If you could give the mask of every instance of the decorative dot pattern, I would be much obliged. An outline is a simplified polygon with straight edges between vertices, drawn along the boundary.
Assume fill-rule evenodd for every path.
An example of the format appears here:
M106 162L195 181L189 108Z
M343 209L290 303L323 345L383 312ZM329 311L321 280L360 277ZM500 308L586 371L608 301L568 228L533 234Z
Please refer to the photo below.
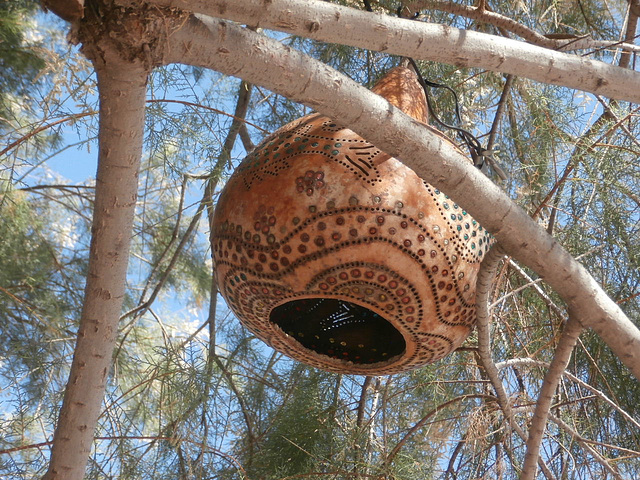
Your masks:
M254 182L277 176L282 171L291 167L292 163L301 155L312 155L322 157L327 161L338 165L357 179L370 184L381 182L380 174L375 164L389 157L382 151L360 137L354 135L350 130L338 127L334 122L318 114L314 114L294 122L291 129L281 129L265 141L241 162L237 170L240 173L245 172L243 182L248 190ZM317 172L309 171L302 176L296 178L296 189L311 195L316 183L320 189L323 184L322 178L315 178Z
M214 259L220 292L243 324L272 347L308 364L334 372L377 375L402 372L434 362L457 348L468 336L475 322L475 285L479 264L493 239L472 217L444 194L420 179L414 172L351 131L316 113L286 126L267 139L236 169L220 196L213 221ZM397 339L388 344L375 334Z

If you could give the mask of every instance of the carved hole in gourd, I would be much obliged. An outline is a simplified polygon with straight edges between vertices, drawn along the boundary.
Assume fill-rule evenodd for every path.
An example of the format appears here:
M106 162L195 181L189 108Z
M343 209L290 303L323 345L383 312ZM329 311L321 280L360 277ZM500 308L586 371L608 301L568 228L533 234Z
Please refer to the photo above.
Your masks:
M380 315L362 306L339 299L327 298L305 298L291 301L274 308L270 315L270 321L279 326L281 330L294 339L304 347L317 353L333 358L360 364L372 364L387 361L405 352L406 344L402 335L393 325Z

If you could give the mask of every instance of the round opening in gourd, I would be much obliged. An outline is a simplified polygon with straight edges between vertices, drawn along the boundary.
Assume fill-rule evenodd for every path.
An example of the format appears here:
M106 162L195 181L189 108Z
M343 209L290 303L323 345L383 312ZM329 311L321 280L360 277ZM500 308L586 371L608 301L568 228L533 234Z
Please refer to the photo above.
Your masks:
M270 313L270 321L278 326L285 333L294 339L304 347L315 352L332 358L359 364L371 364L388 361L405 352L406 344L403 336L393 325L380 315L365 307L339 299L329 298L306 298L291 301L275 307Z

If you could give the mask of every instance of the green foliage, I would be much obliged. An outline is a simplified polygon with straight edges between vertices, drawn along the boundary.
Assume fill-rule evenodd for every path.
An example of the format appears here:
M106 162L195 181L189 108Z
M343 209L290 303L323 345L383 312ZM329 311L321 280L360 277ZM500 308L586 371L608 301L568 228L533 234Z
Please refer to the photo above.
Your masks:
M297 365L291 371L290 377L293 384L289 387L283 404L277 406L275 411L271 413L271 425L259 446L260 454L255 457L249 476L258 478L275 479L318 470L329 457L332 449L332 434L335 427L331 415L327 410L327 403L322 391L329 385L321 380L327 375L305 366Z
M208 216L224 179L247 152L238 140L231 152L223 149L234 111L239 81L200 69L174 66L153 71L149 89L144 156L125 304L112 373L86 478L259 480L351 478L417 479L518 478L525 451L524 442L507 425L475 353L475 334L459 350L435 364L406 374L377 378L329 374L295 363L270 349L242 328L219 297L210 298L212 285ZM90 68L77 52L51 38L36 48L29 42L35 1L13 1L0 6L0 80L0 116L12 98L23 95L18 113L0 126L18 145L3 157L0 205L0 478L34 478L45 470L49 451L36 445L51 438L63 392L80 314L89 245L93 180L72 184L48 167L79 155L95 158L96 96ZM505 112L496 129L500 163L510 176L502 187L583 262L634 323L640 324L640 171L638 166L640 129L637 106L604 102L561 88L516 78L506 97ZM626 478L638 478L640 430L628 415L638 419L640 386L594 333L583 334L568 370L584 384L565 376L554 400L553 414L574 430L550 421L542 455L556 478L606 478L607 474L580 438L584 438ZM526 427L567 314L557 296L531 272L512 262L501 267L494 296L493 356L500 366L500 373L520 424ZM626 2L568 1L490 2L491 9L541 33L590 34L597 39L619 39ZM485 142L506 80L500 74L420 61L424 78L451 86L458 93L464 126ZM401 59L383 54L266 32L368 86ZM252 90L246 128L253 142L310 109L257 87ZM499 35L497 27L432 8L418 18ZM455 124L453 96L442 89L431 89L436 112L445 122ZM398 4L387 1L371 2L376 12L394 15ZM26 123L43 126L64 122L31 137ZM39 73L38 104L26 100ZM615 62L612 51L600 50L589 57ZM77 135L84 152L69 148ZM363 9L361 2L343 1L345 5ZM205 186L216 181L212 194Z
M39 7L39 2L35 0L7 0L0 5L0 131L5 130L5 123L12 110L11 104L13 95L23 95L33 88L32 82L36 80L38 74L44 67L43 51L39 51L36 44L27 42L25 34L30 30L29 18Z
M73 347L76 315L80 308L81 298L74 293L80 291L83 283L83 260L81 252L69 256L63 252L45 219L51 217L50 204L35 201L23 192L13 191L0 196L0 409L0 450L21 444L42 441L42 428L53 429L55 414L49 407L59 402L68 371L68 359ZM35 451L28 451L17 465L9 458L1 460L0 471L9 472L17 468L37 472L42 465L41 456Z
M47 214L47 207L31 201L20 191L4 194L0 230L0 297L0 315L4 320L0 325L0 358L18 362L22 371L30 373L30 381L24 384L34 389L32 393L42 392L50 373L42 364L43 354L53 355L63 346L49 343L65 329L72 328L69 317L78 304L64 290L70 286L67 282L69 278L63 278L64 265L60 263L62 256L58 248L48 237L43 219ZM15 351L22 351L25 355L13 356Z

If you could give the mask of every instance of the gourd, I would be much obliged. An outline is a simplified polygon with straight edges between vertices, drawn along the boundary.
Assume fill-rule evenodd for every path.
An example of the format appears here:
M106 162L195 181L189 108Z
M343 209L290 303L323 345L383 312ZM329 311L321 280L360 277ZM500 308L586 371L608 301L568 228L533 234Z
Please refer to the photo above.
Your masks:
M479 265L492 240L490 235L466 212L442 192L420 179L413 171L337 121L315 113L284 126L262 142L235 170L220 195L213 220L214 260L220 292L243 325L269 345L295 359L332 372L377 375L402 372L434 362L462 345L475 323L475 283ZM377 83L373 90L420 122L427 123L427 107L424 93L413 70L396 66Z

